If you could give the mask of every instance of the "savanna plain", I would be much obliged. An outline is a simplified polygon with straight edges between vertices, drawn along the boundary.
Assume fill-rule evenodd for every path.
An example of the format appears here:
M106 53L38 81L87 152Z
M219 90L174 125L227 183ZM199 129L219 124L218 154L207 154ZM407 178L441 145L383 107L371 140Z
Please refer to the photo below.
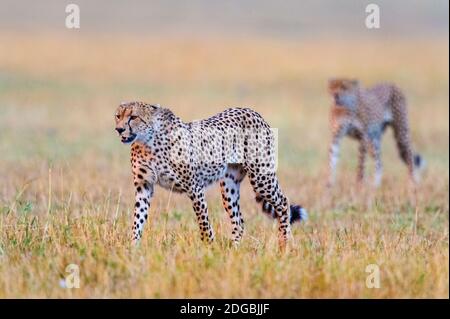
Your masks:
M319 38L294 41L287 39L207 37L85 36L71 34L21 33L1 33L0 51L0 297L110 298L223 298L449 298L449 156L448 39L347 39ZM216 241L211 246L201 243L197 224L188 198L157 188L141 245L135 250L130 244L134 196L129 157L129 146L122 145L114 129L114 114L117 104L127 100L140 100L169 107L186 121L205 118L231 106L248 106L259 112L278 132L278 172L281 186L292 202L300 203L308 209L310 217L306 223L293 227L293 243L285 253L278 250L276 224L261 213L248 182L243 182L241 199L246 228L242 244L236 249L229 242L231 232L228 218L222 208L219 188L215 185L208 190L208 200ZM327 150L330 137L328 114L331 101L326 90L327 78L340 75L358 77L365 86L386 80L397 83L407 94L413 142L428 164L417 190L409 183L406 169L398 158L391 130L385 136L383 145L384 179L380 189L371 189L370 179L364 188L356 184L357 145L350 140L344 141L336 186L329 191L326 187ZM79 267L80 288L68 289L64 284L69 263ZM379 266L380 287L371 289L366 286L366 267L372 264Z

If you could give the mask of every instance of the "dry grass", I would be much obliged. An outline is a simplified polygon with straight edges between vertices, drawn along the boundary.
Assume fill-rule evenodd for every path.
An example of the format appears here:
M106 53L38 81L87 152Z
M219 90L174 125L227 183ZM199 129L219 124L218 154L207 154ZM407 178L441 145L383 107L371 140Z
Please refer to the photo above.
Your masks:
M448 41L443 39L399 41L374 39L346 41L308 40L296 42L255 39L171 39L115 37L78 37L71 34L38 35L2 34L0 59L0 297L286 297L295 298L312 297L393 298L416 297L449 298L449 174ZM292 201L304 204L311 211L308 223L294 229L294 242L289 252L281 255L277 250L275 224L260 214L247 182L243 186L243 209L247 225L244 240L239 250L228 247L229 225L220 205L218 187L210 188L209 204L218 241L209 247L202 244L188 199L158 189L141 247L135 251L128 246L133 195L127 147L122 145L113 131L113 112L119 101L137 99L170 106L179 115L188 120L209 116L227 106L248 105L259 111L280 133L279 173L282 186ZM344 146L338 185L330 194L323 188L328 138L328 98L324 89L326 78L340 74L358 77L368 84L387 79L397 82L408 93L414 142L427 159L428 169L415 199L404 168L398 159L391 134L387 134L384 145L385 180L382 187L374 193L367 189L357 189L354 183L356 146L348 140ZM80 289L64 289L59 284L69 263L80 265L81 283ZM381 288L366 289L366 265L379 264L381 272Z

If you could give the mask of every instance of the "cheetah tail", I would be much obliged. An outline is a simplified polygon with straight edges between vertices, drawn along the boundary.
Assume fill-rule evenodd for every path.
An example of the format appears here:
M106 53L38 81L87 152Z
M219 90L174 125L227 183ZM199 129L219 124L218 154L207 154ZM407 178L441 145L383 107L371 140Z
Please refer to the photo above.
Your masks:
M291 216L290 217L290 223L292 224L296 222L304 221L308 219L308 215L307 210L300 205L290 205ZM264 213L273 218L277 218L275 210L271 204L264 200L259 196L256 196L256 201L262 205L262 209Z
M415 166L416 162L418 165L421 161L420 156L413 154L410 137L410 132L408 122L408 117L406 103L406 99L404 95L398 87L394 87L392 92L391 103L393 120L392 124L399 154L402 160L408 165Z
M290 222L291 224L296 222L299 221L305 221L308 219L308 215L307 210L300 205L290 205L291 215Z
M415 155L414 153L413 163L414 161L414 166L415 168L420 170L424 168L425 168L426 164L424 159L423 158L420 154L416 153Z

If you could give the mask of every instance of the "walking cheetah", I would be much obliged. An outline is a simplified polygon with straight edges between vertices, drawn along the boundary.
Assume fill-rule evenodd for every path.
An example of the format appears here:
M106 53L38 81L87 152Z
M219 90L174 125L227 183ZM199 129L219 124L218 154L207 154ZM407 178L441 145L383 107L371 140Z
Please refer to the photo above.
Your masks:
M329 150L329 175L328 186L333 185L335 178L335 171L339 153L339 145L342 138L347 135L359 141L359 162L357 176L358 181L362 181L364 177L365 163L367 151L371 154L375 161L375 170L374 183L376 187L380 185L382 177L381 146L381 137L389 125L393 128L400 157L407 166L412 180L417 182L419 169L423 166L424 162L419 154L413 154L410 138L407 115L406 99L401 90L393 84L380 84L368 89L362 88L357 80L338 78L329 80L328 89L334 101L331 111L332 140Z
M171 191L187 194L191 200L199 225L202 240L209 242L214 240L214 233L209 221L207 205L205 198L205 188L215 182L220 181L223 205L232 222L232 241L237 244L242 238L244 223L240 209L240 182L248 175L257 199L265 212L278 220L279 244L284 247L290 235L290 224L305 219L307 215L305 209L298 205L291 205L279 186L275 171L275 159L274 136L269 126L257 112L247 108L231 108L207 119L189 123L185 123L167 108L140 102L126 102L119 106L115 114L116 130L125 144L131 143L131 162L136 196L133 230L133 241L136 245L141 238L144 225L148 217L148 211L154 192L155 184Z

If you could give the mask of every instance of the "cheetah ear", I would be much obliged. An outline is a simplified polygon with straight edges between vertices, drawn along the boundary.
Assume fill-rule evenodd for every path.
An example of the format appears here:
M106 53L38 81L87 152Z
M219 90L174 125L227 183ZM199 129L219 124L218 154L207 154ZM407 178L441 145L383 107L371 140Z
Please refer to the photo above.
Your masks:
M333 88L336 84L337 80L337 78L336 78L332 77L334 78L329 78L328 81L328 87L329 89Z
M355 79L352 79L351 82L352 85L356 87L359 87L359 80Z
M145 104L145 109L151 114L153 114L160 109L160 105L159 104L153 105L155 104Z

